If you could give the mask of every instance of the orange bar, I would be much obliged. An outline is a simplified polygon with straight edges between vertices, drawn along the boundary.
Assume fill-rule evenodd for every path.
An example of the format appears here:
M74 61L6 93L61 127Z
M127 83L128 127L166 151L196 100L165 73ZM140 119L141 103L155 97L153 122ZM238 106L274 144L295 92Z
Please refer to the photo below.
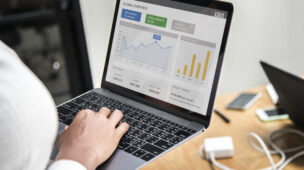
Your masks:
M196 79L200 78L199 77L200 69L201 69L201 65L202 65L200 61L198 64L198 67L196 73Z
M179 68L177 71L178 75L179 74L181 70Z
M185 64L184 69L183 75L186 75L188 66L186 65Z
M207 54L206 58L205 63L203 74L202 80L205 81L207 70L209 62L210 56L210 51L208 51Z
M190 73L190 77L192 77L195 64L196 58L196 54L194 54L193 57L191 67Z

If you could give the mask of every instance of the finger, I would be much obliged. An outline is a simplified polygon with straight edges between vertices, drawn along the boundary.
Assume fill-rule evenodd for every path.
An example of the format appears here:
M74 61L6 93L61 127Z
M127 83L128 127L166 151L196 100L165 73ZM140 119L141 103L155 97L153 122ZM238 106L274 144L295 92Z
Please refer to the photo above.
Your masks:
M111 114L111 110L105 107L102 107L98 112L98 114L101 114L105 116L106 117L107 117Z
M86 110L82 110L77 114L75 118L76 120L80 119L81 120L90 115L94 115L96 113L94 111L87 109Z
M123 115L121 111L117 110L113 111L109 118L112 123L116 126L118 123L123 117Z
M119 139L121 139L124 134L128 131L129 127L130 126L126 123L124 122L120 124L116 129L116 133Z
M68 125L64 127L65 132L69 127Z

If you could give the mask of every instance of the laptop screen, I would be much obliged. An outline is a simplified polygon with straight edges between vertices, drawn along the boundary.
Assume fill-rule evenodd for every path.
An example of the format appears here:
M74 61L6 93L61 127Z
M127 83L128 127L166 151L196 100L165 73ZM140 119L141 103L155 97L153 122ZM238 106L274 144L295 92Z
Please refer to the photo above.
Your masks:
M206 115L211 93L223 37L227 18L227 12L221 10L173 1L155 0L121 0L118 10L115 29L113 33L112 43L105 80L116 85L147 96L164 102L202 115Z

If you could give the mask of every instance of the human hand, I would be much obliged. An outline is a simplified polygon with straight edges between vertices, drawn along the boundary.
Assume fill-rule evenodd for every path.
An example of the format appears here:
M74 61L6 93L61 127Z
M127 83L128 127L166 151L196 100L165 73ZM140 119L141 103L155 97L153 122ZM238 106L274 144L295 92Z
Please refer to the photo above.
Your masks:
M122 112L118 110L112 112L107 108L101 108L99 112L95 112L91 110L84 110L79 112L71 124L59 138L56 144L59 150L56 160L65 159L74 160L82 164L90 170L96 169L96 167L108 159L113 153L117 147L119 142L122 137L127 131L129 127L127 123L122 123L116 128L117 125L123 116Z

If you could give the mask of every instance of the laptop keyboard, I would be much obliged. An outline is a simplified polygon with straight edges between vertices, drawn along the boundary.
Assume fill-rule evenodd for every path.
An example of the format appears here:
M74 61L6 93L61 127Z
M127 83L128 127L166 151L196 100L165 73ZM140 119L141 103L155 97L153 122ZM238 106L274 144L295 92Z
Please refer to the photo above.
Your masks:
M172 147L191 135L195 133L196 131L183 126L147 112L141 110L113 99L96 93L91 91L64 104L58 107L57 108L59 116L59 121L64 123L68 125L71 123L78 112L84 109L89 109L93 110L97 112L102 107L107 107L113 111L117 108L123 112L124 116L121 122L127 122L130 126L128 131L121 140L117 148L127 152L146 161L148 161L152 159L166 150Z

